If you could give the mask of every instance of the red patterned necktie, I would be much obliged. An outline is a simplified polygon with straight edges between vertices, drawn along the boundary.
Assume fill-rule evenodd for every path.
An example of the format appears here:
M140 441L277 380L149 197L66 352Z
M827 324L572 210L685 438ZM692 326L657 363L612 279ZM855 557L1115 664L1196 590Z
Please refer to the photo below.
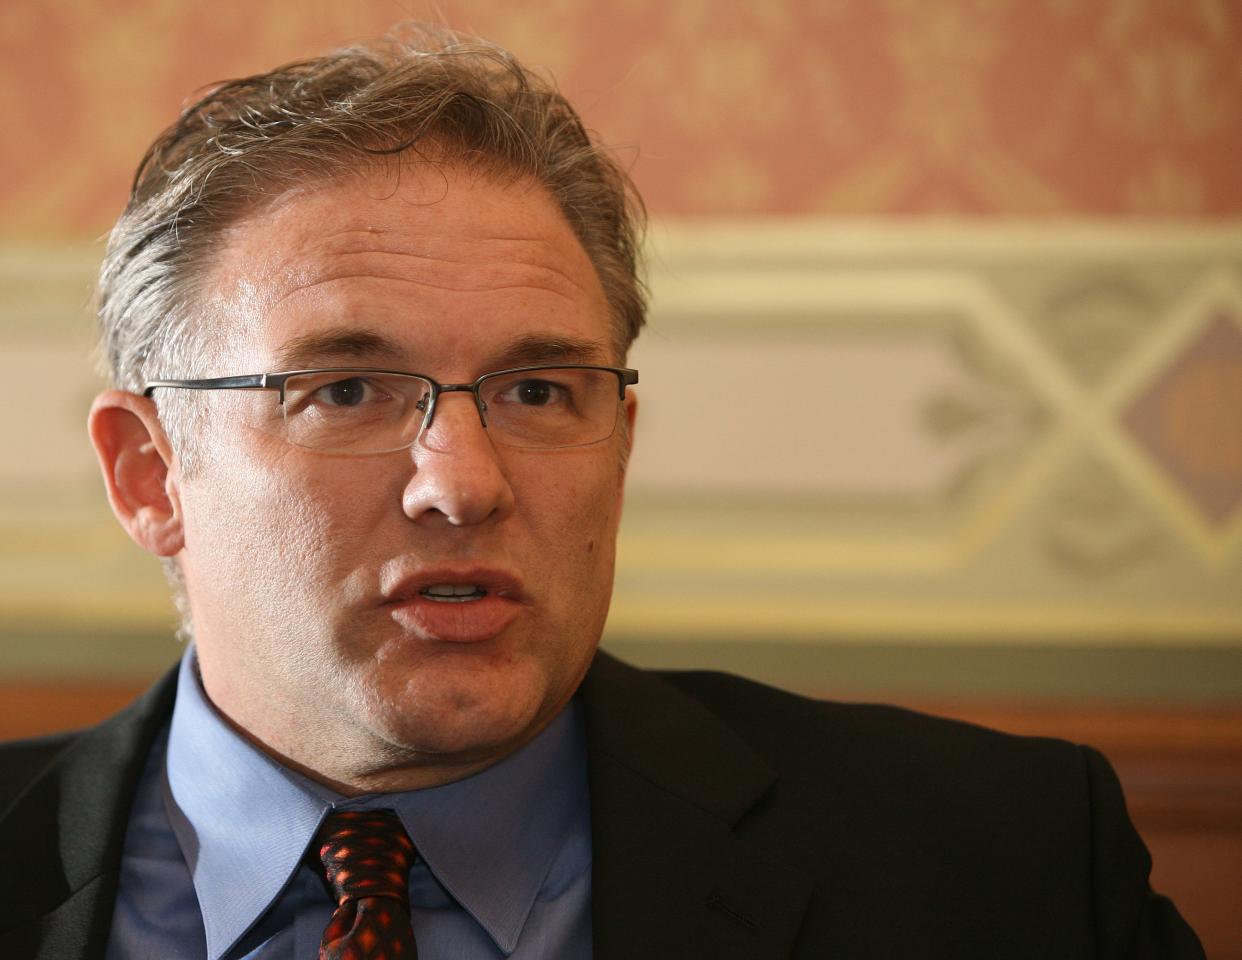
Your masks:
M414 847L395 813L390 810L337 812L329 815L316 838L320 859L338 905L321 940L319 960L415 960L417 954L410 919L408 872L417 855Z

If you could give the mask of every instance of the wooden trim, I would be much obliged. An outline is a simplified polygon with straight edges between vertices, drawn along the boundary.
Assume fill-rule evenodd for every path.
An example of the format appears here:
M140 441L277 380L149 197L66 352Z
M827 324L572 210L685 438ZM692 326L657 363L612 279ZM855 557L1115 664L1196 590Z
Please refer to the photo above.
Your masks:
M90 683L89 682L12 682L0 684L0 740L29 737L79 728L93 724L120 710L139 695L149 684L140 682Z

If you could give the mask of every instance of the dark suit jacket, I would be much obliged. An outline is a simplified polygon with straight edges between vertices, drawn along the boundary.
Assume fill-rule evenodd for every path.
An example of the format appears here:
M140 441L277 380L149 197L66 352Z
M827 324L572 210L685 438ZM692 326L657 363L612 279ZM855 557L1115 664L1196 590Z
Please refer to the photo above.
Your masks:
M1019 738L887 707L832 704L803 699L723 674L651 674L600 655L581 689L588 725L593 836L593 935L598 958L844 958L1112 958L1203 957L1199 944L1169 902L1148 890L1149 856L1127 818L1118 783L1103 757L1088 749L1052 740ZM149 745L171 710L176 680L171 675L121 715L85 732L8 745L0 752L0 952L7 959L69 960L104 956L128 811Z

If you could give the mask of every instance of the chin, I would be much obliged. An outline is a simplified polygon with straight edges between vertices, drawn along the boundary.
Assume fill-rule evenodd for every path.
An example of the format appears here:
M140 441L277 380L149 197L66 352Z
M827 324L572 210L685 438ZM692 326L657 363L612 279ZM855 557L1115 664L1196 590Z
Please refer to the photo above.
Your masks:
M550 721L572 690L562 699L549 696L543 678L508 675L496 676L476 671L447 676L430 668L407 680L396 689L383 692L372 704L372 728L378 730L383 738L403 750L445 758L456 757L463 763L497 760L526 741Z

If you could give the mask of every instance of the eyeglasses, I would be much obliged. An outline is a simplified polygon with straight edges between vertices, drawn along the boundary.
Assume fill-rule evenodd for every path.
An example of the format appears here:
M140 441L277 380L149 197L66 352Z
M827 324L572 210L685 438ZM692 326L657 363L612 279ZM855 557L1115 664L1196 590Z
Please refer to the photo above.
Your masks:
M411 447L433 422L440 395L453 392L471 392L482 424L495 442L518 448L547 449L583 446L607 440L615 432L627 386L638 383L637 370L589 365L519 367L485 374L469 384L442 384L427 376L390 370L359 368L332 368L189 380L154 380L144 385L143 396L150 397L156 389L227 390L277 390L286 439L297 446L330 453L363 455L391 452Z

